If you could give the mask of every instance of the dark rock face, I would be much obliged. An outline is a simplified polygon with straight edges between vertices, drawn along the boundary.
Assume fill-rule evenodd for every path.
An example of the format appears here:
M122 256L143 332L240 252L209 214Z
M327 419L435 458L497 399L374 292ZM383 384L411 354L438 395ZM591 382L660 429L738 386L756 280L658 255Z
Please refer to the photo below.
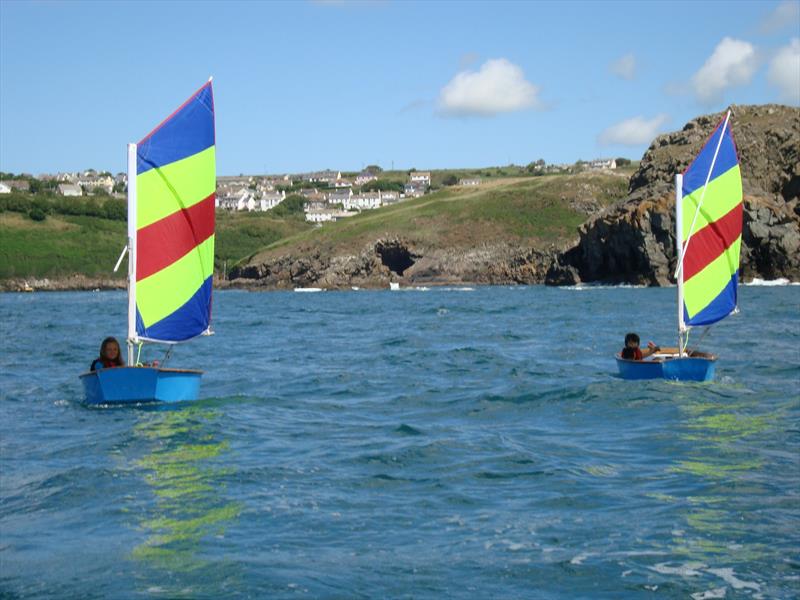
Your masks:
M644 155L639 169L631 178L627 198L590 219L580 227L578 244L559 256L559 264L573 268L582 281L663 285L673 282L676 259L674 232L674 175L686 169L725 113L700 117L689 123L680 131L658 136ZM775 105L732 107L732 124L742 171L744 206L741 264L741 278L779 278L800 279L800 124L800 109ZM558 286L558 270L547 282Z
M516 283L531 284L543 282L549 265L554 261L557 253L554 249L542 251L532 248L519 248L503 244L477 247L468 250L456 249L421 248L402 238L379 239L353 255L324 255L318 251L302 254L292 253L266 261L235 268L231 274L232 284L245 287L263 287L275 289L290 289L298 287L322 287L330 289L355 287L388 287L391 281L407 285L498 284Z

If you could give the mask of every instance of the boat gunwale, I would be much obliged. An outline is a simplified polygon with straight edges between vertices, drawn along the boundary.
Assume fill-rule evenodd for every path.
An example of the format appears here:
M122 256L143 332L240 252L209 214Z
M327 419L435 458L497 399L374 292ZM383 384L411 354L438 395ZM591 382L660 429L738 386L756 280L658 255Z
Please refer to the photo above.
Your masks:
M111 367L104 369L100 369L100 371L108 369L112 369L116 370L121 369L153 369L159 372L170 373L176 373L203 374L203 370L193 369L187 369L167 368L144 366L121 366L119 367ZM99 371L89 371L79 375L79 378L83 378L95 374L99 373Z

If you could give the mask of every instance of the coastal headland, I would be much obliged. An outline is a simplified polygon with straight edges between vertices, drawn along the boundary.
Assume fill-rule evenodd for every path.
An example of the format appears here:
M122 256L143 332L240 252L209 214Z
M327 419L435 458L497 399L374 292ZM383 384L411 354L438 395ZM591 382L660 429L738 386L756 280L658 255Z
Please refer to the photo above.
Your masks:
M675 266L673 211L675 174L684 170L722 117L720 113L696 117L679 130L656 137L640 161L629 169L591 170L549 174L506 168L485 169L479 185L443 185L427 194L314 227L295 214L275 210L241 215L218 210L216 269L219 285L255 289L288 289L317 286L325 289L386 288L392 281L401 285L526 284L572 285L578 283L670 285ZM733 128L742 170L744 201L741 274L743 280L787 278L800 281L800 109L779 105L733 106ZM0 252L4 264L0 277L0 290L124 288L123 267L115 278L109 271L125 241L124 221L97 215L50 215L38 221L13 210L0 211Z

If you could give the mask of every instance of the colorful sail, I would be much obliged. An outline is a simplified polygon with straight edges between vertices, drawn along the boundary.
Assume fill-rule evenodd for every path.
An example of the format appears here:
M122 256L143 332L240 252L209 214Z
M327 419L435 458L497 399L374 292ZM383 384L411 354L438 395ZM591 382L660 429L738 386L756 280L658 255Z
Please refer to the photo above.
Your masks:
M736 308L743 211L740 167L730 125L726 117L717 127L693 162L683 174L681 232L684 251L682 270L684 308L684 322L686 326L708 325L723 319Z
M212 87L210 80L159 126L136 145L136 272L135 277L136 335L141 339L166 342L180 342L197 336L208 330L211 316L212 284L214 257L215 192L216 184L214 107Z

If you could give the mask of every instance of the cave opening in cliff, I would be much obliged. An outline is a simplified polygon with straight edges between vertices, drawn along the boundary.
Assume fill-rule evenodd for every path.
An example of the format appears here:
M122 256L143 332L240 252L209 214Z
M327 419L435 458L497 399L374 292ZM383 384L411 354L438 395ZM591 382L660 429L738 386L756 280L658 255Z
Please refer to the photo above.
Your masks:
M406 270L415 264L414 257L410 251L404 245L397 243L379 243L376 247L376 251L380 257L383 265L396 274L402 276L405 270Z

